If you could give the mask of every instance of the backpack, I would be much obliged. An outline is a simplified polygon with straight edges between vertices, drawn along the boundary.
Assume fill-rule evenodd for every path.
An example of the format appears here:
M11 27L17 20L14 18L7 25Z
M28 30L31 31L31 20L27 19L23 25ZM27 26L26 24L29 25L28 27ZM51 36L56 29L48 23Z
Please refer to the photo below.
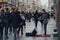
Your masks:
M32 32L32 36L34 36L38 33L37 32L35 28Z
M33 36L34 37L37 33L36 29L35 29L31 32L33 33L26 33L27 38L28 37Z

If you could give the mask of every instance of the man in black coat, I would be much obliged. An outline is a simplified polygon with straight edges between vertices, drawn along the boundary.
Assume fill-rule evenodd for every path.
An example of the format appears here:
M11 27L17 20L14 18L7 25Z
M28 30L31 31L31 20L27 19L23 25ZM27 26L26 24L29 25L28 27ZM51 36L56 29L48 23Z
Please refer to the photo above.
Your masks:
M13 22L13 14L14 12L13 7L10 12L9 21L9 26L10 30L9 28L10 34L12 34Z
M17 10L13 9L14 10L13 15L13 19L12 19L13 21L12 25L13 23L13 31L15 40L16 40L16 36L17 30L19 24L19 20L20 16L19 18L19 12Z
M4 17L4 21L5 25L4 24L5 28L5 38L8 38L8 34L9 22L9 15L10 17L9 13L10 15L9 10L10 9L6 8Z

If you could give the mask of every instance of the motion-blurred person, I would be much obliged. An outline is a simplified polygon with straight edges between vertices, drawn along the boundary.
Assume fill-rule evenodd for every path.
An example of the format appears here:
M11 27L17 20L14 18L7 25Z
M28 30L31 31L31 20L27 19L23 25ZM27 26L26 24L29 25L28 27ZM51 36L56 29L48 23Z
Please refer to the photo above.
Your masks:
M41 21L40 19L42 27L44 27L44 35L46 35L47 28L46 30L47 27L49 16L47 12L46 13L45 9L44 10L43 8L41 13L42 13L41 17Z
M51 18L53 18L54 14L52 12L51 14Z
M17 36L16 38L17 34L16 36L18 26L19 24L19 13L17 9L15 10L16 9L12 9L14 10L13 15L13 30L14 36L14 40L16 40Z
M4 22L5 22L5 38L8 38L8 34L9 22L9 15L10 17L9 13L10 15L9 10L7 7L5 10Z
M23 28L26 28L25 19L25 14L24 16L23 12L20 13L20 18L19 23L20 21L19 26L17 33L19 34L19 33L21 29L21 37L23 34Z
M38 20L38 19L40 16L37 10L36 11L34 14L34 16L35 28L37 28Z
M13 7L10 11L9 23L10 30L9 28L10 34L12 34L13 22L13 14L14 12Z
M30 20L28 19L28 15L29 11L27 11L26 14L26 21Z
M22 10L20 17L21 15L22 22L24 27L26 28L25 18L25 14Z
M32 13L32 21L34 21L34 12L30 12Z
M4 22L4 10L1 10L0 15L0 40L3 40L3 34Z

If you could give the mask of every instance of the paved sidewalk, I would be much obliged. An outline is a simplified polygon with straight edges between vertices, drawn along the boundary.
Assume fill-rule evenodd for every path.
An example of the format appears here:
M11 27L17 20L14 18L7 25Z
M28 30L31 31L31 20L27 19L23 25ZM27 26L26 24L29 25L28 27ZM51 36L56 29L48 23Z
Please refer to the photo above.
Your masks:
M34 24L33 20L32 22L28 23L30 22L26 22L26 30L24 30L24 35L21 37L17 37L17 40L45 40L45 39L44 37L34 37L36 38L32 37L27 37L26 38L25 33L30 32L32 32L35 27ZM47 34L51 34L52 36L53 31L56 27L56 23L55 23L54 19L50 19L47 27ZM37 31L38 33L36 34L44 34L44 31L42 31L41 24L42 23L38 22ZM12 35L8 35L9 37L9 39L7 40L14 40L14 35L13 37L14 34L12 32ZM53 37L49 37L48 39L47 37L46 40L51 40L55 40L55 38L53 39ZM19 36L20 36L20 35L19 34ZM57 40L57 37L56 39Z

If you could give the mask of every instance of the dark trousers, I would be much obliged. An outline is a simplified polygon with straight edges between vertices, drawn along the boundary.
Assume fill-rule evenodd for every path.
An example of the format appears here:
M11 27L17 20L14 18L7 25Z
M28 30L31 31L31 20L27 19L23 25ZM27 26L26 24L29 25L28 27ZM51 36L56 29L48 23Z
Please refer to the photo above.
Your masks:
M31 22L31 18L29 18L29 22Z
M14 36L14 40L16 40L17 36L16 34L17 32L17 27L16 29L13 25L13 30Z
M13 27L14 39L15 40L16 40L17 36L17 32L18 24L14 24Z
M5 23L4 27L5 25L5 37L8 38L8 33L9 23Z
M8 27L5 26L5 37L8 37Z
M15 28L13 27L14 39L15 40L16 40L16 38L17 28Z
M41 24L41 28L43 28L43 20L40 20Z
M35 20L35 28L37 28L38 20Z
M43 20L39 21L41 22L41 26L44 30L44 35L46 35L47 29L47 23L45 23L44 25Z
M12 24L10 24L10 30L9 30L11 34L12 30Z
M47 29L47 24L45 24L41 23L41 26L44 30L44 35L46 35Z
M46 35L47 31L47 24L48 23L44 24L44 35Z
M23 35L23 25L20 25L18 29L17 33L18 35L21 29L21 35Z
M3 40L3 27L4 25L0 23L0 40Z

